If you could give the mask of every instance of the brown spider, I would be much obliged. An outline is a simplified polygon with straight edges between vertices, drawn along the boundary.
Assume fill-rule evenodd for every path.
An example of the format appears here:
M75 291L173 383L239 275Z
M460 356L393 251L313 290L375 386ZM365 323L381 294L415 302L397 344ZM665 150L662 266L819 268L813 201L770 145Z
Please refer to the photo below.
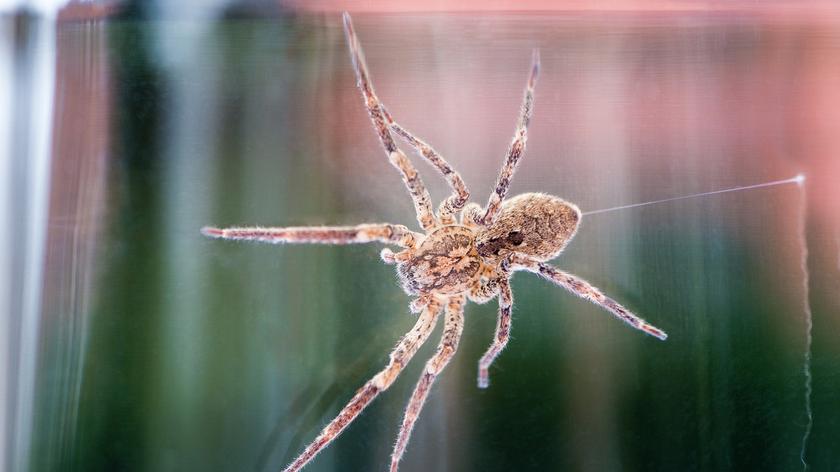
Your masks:
M636 316L584 280L545 263L559 255L575 234L582 215L578 207L555 196L538 193L527 193L505 200L512 177L525 148L528 127L533 107L533 92L539 69L539 53L535 51L516 130L495 188L485 209L474 203L467 204L470 195L461 177L436 151L395 122L375 94L350 16L344 12L344 27L359 87L377 133L392 165L399 171L412 198L423 234L411 231L405 225L369 224L345 227L299 227L277 228L244 227L223 229L208 227L202 229L203 234L217 238L282 243L344 244L380 242L404 248L398 253L385 248L380 255L386 263L396 264L402 287L409 294L417 297L410 305L411 311L421 313L414 327L397 344L386 367L366 383L340 412L284 471L298 471L343 431L379 393L387 389L430 335L444 306L446 312L443 335L436 352L428 362L408 404L392 456L390 470L396 471L415 423L436 377L445 367L457 349L463 326L463 308L466 298L480 304L499 296L499 311L495 337L478 364L478 388L489 386L488 368L509 341L512 299L509 281L514 270L530 271L602 307L635 328L663 340L667 337L665 333ZM400 136L445 177L453 191L434 214L429 194L414 166L394 142L391 132Z

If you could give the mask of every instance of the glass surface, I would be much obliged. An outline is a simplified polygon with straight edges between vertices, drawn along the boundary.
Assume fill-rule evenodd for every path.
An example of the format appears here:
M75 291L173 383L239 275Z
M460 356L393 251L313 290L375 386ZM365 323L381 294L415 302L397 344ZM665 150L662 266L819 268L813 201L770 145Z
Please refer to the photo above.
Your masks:
M493 336L497 304L468 305L461 349L435 385L410 441L401 470L542 470L802 470L801 450L813 470L838 470L840 427L838 321L840 274L840 79L840 31L834 18L695 13L357 14L354 21L379 95L395 118L440 151L463 176L476 202L485 204L512 134L533 47L540 47L543 61L527 148L511 192L539 191L561 196L588 211L806 175L805 186L788 184L586 216L575 239L553 264L581 276L670 335L664 343L632 329L595 306L524 272L515 276L512 340L492 368L490 389L476 389L476 363ZM358 94L338 14L297 14L266 19L69 21L59 23L50 208L31 456L32 470L278 470L294 458L366 380L384 366L394 342L414 324L393 269L381 263L377 244L342 247L251 244L209 240L198 233L202 225L308 225L392 222L417 227L410 199L376 139ZM389 391L383 393L306 471L386 470L406 401L439 336L439 328ZM443 179L411 153L436 202L449 194Z

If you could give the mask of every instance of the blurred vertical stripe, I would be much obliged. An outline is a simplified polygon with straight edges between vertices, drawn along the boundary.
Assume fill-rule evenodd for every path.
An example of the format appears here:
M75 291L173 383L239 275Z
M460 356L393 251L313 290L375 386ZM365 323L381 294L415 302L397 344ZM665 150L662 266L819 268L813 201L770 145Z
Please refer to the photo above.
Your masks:
M0 103L0 132L8 133L0 143L0 223L3 233L0 239L0 318L0 372L6 381L0 386L0 465L9 470L25 470L28 464L32 425L44 267L46 228L50 179L50 161L55 63L55 23L50 19L21 13L2 18L0 50L0 93L4 99Z
M90 314L99 258L97 250L106 217L106 181L111 113L111 81L106 52L105 26L102 21L64 23L57 31L56 83L52 173L45 267L44 288L39 353L35 423L32 465L33 470L66 470L75 460L79 405L82 388L84 360L90 333ZM80 36L86 37L86 41L73 41Z

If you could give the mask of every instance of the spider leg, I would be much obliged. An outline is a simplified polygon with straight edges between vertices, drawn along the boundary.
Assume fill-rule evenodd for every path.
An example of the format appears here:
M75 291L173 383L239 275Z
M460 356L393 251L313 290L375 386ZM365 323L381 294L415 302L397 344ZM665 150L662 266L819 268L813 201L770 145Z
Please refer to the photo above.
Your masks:
M206 236L223 239L256 241L271 243L292 243L333 244L338 245L375 242L379 242L397 245L401 247L413 248L423 236L410 230L403 225L383 224L365 224L356 226L334 227L272 227L268 228L256 227L235 227L222 229L213 227L205 227L200 231Z
M480 205L476 203L468 203L464 208L461 215L461 224L467 226L474 227L478 226L482 218L482 213L483 211Z
M389 248L384 248L380 253L381 259L387 264L396 264L402 262L408 261L413 256L414 252L413 250L409 249L395 253Z
M478 375L478 388L487 388L489 385L489 367L500 353L506 346L509 340L511 324L511 309L513 300L509 280L507 277L498 279L499 301L499 310L496 330L492 344L481 358L479 362Z
M432 208L431 198L416 169L402 151L397 147L385 121L381 104L375 93L367 68L361 46L355 33L350 15L345 12L343 16L344 28L351 54L352 63L357 77L357 84L362 93L367 109L375 129L392 165L398 169L414 203L418 221L423 229L429 229L435 226L435 220Z
M402 337L391 354L389 364L359 389L350 401L338 414L289 466L283 472L294 472L299 470L310 461L348 426L377 395L388 388L394 381L405 366L427 339L433 330L436 323L437 317L441 310L440 302L433 298L421 314L412 330Z
M439 207L438 215L444 225L454 223L453 215L462 209L469 199L470 194L460 174L452 168L448 162L429 145L409 132L395 121L385 107L381 105L382 112L391 130L400 136L413 147L418 154L424 158L439 171L448 182L454 194L444 200Z
M663 340L667 339L667 334L634 314L618 303L605 295L598 289L586 281L572 274L563 271L545 263L518 258L514 262L515 267L524 269L536 274L605 309L621 320L633 327L659 339Z
M482 280L475 283L470 289L468 296L469 300L479 304L483 304L488 302L497 296L499 292L499 278L490 278L492 279Z
M463 329L463 308L464 300L463 296L457 296L450 299L448 304L443 334L434 356L428 361L411 397L407 406L392 456L390 471L397 472L398 464L404 452L415 423L428 395L431 386L437 376L446 366L456 352Z
M510 183L519 161L524 152L527 139L527 130L533 110L534 88L540 68L539 50L535 49L533 53L531 70L528 82L526 87L515 134L508 151L494 190L490 197L484 214L480 223L487 226L493 223L501 207L503 201L509 189Z
M482 276L470 288L468 295L468 299L478 304L483 304L491 300L497 296L499 292L499 284L502 279L509 280L511 271L511 260L512 256L508 256L501 260L499 266L495 267L485 264L482 270Z
M421 295L415 299L409 304L409 308L411 313L418 313L422 311L424 307L428 304L432 297L429 295L423 294L425 295Z

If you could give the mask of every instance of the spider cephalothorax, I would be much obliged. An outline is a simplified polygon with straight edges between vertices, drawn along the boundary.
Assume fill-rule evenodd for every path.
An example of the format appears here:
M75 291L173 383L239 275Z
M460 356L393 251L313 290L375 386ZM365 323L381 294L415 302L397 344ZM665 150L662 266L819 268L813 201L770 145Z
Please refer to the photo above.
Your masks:
M409 259L399 264L398 269L403 288L411 295L437 293L449 295L467 292L480 274L482 263L475 245L475 232L467 226L459 225L449 225L440 228L429 234L413 252Z
M665 333L636 316L584 280L545 263L559 254L575 234L581 218L580 210L574 205L550 194L528 193L505 200L513 174L525 148L528 127L533 107L533 91L539 69L539 54L535 51L516 130L494 190L484 208L474 203L467 204L469 193L460 175L430 146L410 133L393 119L376 96L349 15L344 13L344 25L354 67L367 110L391 164L399 171L414 203L418 221L425 233L416 233L399 224L367 224L345 227L203 228L204 235L218 238L283 243L345 244L379 242L403 248L397 253L385 248L381 255L385 262L395 264L405 292L418 297L410 304L410 310L420 313L414 327L397 344L386 367L361 387L341 411L284 471L298 471L343 431L377 395L388 388L430 335L441 312L446 311L443 334L436 352L428 362L408 404L391 460L391 472L396 471L417 418L433 382L456 352L463 327L463 306L467 298L480 304L498 297L499 311L496 333L489 348L478 362L478 386L485 389L489 384L488 368L508 342L510 333L512 297L509 280L514 271L530 271L602 307L633 327L664 340ZM396 145L392 133L401 137L441 173L454 191L434 213L429 194L412 163Z

